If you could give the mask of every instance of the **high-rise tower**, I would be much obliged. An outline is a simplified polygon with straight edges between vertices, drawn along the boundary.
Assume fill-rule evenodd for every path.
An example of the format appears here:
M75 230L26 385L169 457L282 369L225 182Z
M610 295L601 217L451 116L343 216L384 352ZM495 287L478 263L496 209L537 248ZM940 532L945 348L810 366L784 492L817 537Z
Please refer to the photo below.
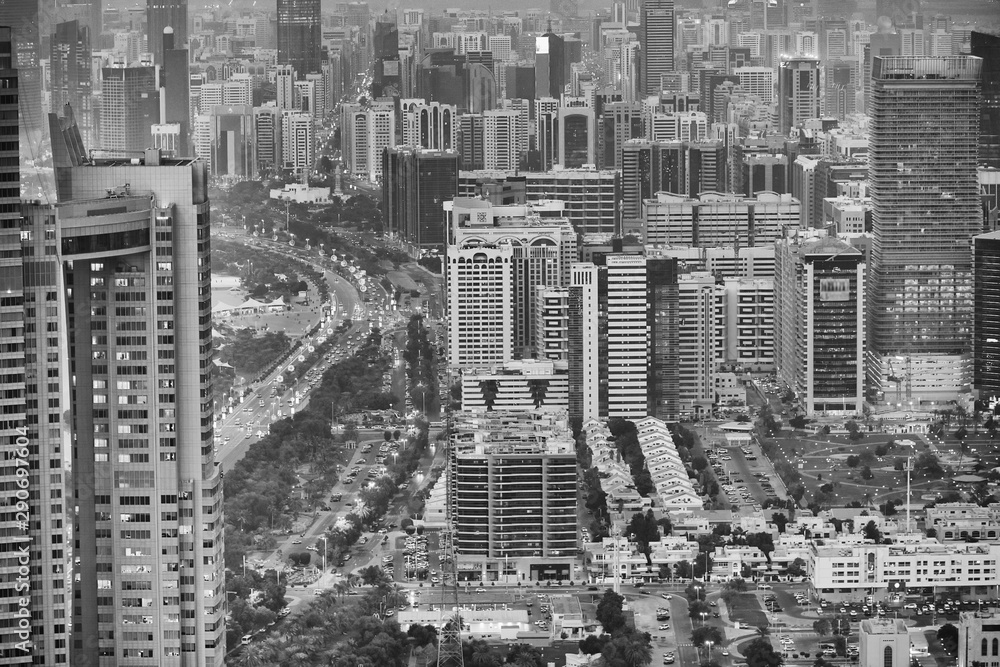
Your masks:
M322 44L320 14L320 0L277 0L277 41L279 65L291 65L300 78L309 73L319 73L321 69Z
M183 48L188 38L188 0L147 0L147 51L152 54L154 64L163 65L163 33L165 28L169 27L173 29L174 41L178 48Z
M50 80L51 94L51 108L61 112L66 103L71 105L78 123L87 138L92 139L93 121L92 98L90 29L78 21L74 20L58 24L51 41Z
M795 57L782 59L778 72L778 128L786 137L796 125L810 118L817 118L821 116L820 60L810 57Z
M676 22L674 0L643 0L640 11L640 28L639 32L641 48L642 66L641 86L644 95L657 95L661 89L661 76L675 71L675 40Z
M56 418L71 421L73 477L64 496L44 493L45 502L63 504L71 540L59 539L60 549L74 549L75 569L61 593L72 605L72 665L102 665L110 651L120 664L221 666L224 658L226 598L223 555L222 476L213 454L211 299L208 179L204 163L187 158L166 160L155 148L129 158L87 158L77 129L52 116L51 130L59 203L29 211L32 238L50 240L59 265L49 272L36 271L32 279L41 286L26 317L37 317L36 330L48 330L58 349L38 350L39 378L59 378L65 397L53 396L51 386L37 383L38 401L66 400ZM46 371L64 355L65 376ZM52 439L52 418L38 436ZM45 540L46 548L56 548L57 539ZM46 460L46 479L55 471Z
M869 153L869 179L873 213L871 261L871 279L868 285L870 376L874 389L887 392L887 384L905 378L907 399L951 395L968 384L973 305L970 239L982 230L976 168L979 122L981 59L969 56L931 57L893 56L874 58Z
M152 145L150 126L159 120L159 97L155 68L150 66L130 67L102 67L102 99L100 119L100 149L108 151L142 151Z

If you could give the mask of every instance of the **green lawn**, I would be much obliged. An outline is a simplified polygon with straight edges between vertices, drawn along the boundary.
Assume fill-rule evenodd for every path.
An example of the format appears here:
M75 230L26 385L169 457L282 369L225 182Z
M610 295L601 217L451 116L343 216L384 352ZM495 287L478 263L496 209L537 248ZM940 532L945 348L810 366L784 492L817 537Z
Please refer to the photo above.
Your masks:
M734 621L738 621L742 626L751 628L765 626L768 624L767 618L755 594L751 593L743 593L734 599L728 610L729 618Z

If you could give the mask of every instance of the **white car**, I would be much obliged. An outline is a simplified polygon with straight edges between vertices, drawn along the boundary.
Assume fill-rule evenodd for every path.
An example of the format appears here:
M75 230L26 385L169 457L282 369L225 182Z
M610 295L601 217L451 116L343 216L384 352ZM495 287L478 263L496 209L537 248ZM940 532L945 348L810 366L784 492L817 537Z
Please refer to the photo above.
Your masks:
M904 604L904 609L909 609L916 610L918 607L918 605L914 603L909 603L905 605Z

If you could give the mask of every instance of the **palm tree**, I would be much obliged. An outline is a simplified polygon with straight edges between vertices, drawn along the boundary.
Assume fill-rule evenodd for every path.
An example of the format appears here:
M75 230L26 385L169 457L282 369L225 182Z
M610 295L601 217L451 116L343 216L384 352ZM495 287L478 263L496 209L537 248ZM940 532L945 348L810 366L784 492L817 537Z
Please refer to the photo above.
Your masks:
M637 641L629 641L622 648L622 655L626 663L630 667L643 667L652 661L652 656L651 649L648 643Z
M271 649L266 644L260 643L246 645L235 660L236 667L263 667L270 664L273 657Z

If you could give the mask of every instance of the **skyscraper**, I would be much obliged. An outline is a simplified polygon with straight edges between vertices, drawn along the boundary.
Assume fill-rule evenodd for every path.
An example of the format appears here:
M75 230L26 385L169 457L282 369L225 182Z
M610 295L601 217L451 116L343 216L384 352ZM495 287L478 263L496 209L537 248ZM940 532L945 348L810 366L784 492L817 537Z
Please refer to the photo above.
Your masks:
M677 361L678 281L676 259L617 253L598 255L593 263L581 262L572 265L569 289L569 328L570 418L581 421L614 417L637 419L649 415L672 420L678 416Z
M596 137L594 110L590 107L573 107L561 106L558 115L559 140L558 145L558 163L565 168L579 168L585 165L594 165L596 161L595 151Z
M159 120L159 94L156 85L156 72L154 67L146 66L130 67L102 67L102 85L100 127L101 151L142 151L152 145L151 126Z
M535 94L539 97L549 96L560 100L567 81L567 71L568 67L565 62L565 45L562 37L548 31L544 35L536 37L535 56Z
M27 205L23 214L31 229L21 237L35 248L25 256L58 258L56 265L34 264L24 312L36 331L46 331L45 349L26 357L34 376L61 379L31 386L29 396L49 411L29 435L48 459L45 469L63 468L62 475L46 474L34 497L46 499L38 518L52 551L39 554L38 572L59 573L59 599L71 603L71 619L53 610L57 633L72 630L72 664L98 665L109 651L125 663L150 657L159 664L221 665L224 657L225 597L221 505L222 472L213 462L212 369L208 186L205 165L187 158L167 161L153 148L140 157L88 159L75 124L50 116L59 204ZM49 596L40 597L39 619L49 624ZM55 478L67 474L70 461L74 468L61 489ZM54 636L47 626L39 639ZM73 430L71 440L59 427ZM65 514L59 524L55 507Z
M174 41L178 48L183 48L188 39L188 0L147 0L147 51L152 54L154 64L163 65L163 33L165 28L169 27L173 29Z
M974 373L973 384L981 399L989 400L995 397L1000 398L1000 232L993 232L973 237L973 246L975 322L973 355L974 363Z
M188 50L183 43L177 41L177 33L169 25L163 32L161 39L163 50L162 66L160 72L160 84L164 91L164 123L176 123L179 127L177 143L181 155L188 154L190 145L190 81L188 57Z
M776 244L774 302L775 321L774 338L778 375L796 393L807 414L855 415L861 413L864 404L865 366L865 289L866 265L863 251L835 238L812 237L799 240L791 238L782 239Z
M446 240L446 219L443 209L444 202L451 201L458 193L459 154L453 150L426 150L409 146L387 148L383 155L383 182L382 195L386 229L398 239L414 248L443 250Z
M979 164L1000 169L1000 36L992 35L973 31L970 36L971 48L971 55L982 58L982 96L980 118Z
M309 73L317 73L321 71L322 47L320 12L320 0L277 0L277 44L279 65L291 65L300 78Z
M661 77L674 71L676 18L675 13L674 0L643 0L640 10L640 25L639 32L641 48L642 66L641 88L644 95L657 95L661 90Z
M373 80L371 92L374 98L385 96L392 97L399 97L400 91L399 33L396 23L395 13L391 14L387 12L379 16L374 25L373 46Z
M874 58L869 154L869 182L873 212L871 270L868 293L870 373L874 388L889 393L887 385L905 377L907 399L952 394L968 385L973 310L970 242L982 229L976 170L980 105L979 80L982 60L973 56L932 57L891 56Z
M93 124L90 32L88 27L75 20L58 24L51 41L50 79L51 97L51 108L61 111L66 104L70 104L81 130L88 139L93 139Z
M27 427L25 334L20 212L19 208L18 81L14 60L12 28L0 26L0 87L9 92L0 99L0 131L10 139L0 143L0 171L4 179L0 191L0 271L5 287L4 293L0 298L0 317L5 322L0 331L0 344L4 350L3 373L0 377L0 406L5 417L0 422L0 444L6 457L27 459L32 453ZM18 604L20 587L16 574L20 566L33 566L30 547L34 537L27 522L20 522L13 511L0 513L0 529L6 537L0 549L0 570L9 574L0 581L0 595L12 602L0 609L0 621L7 630L0 637L0 655L11 665L31 665L31 652L19 649L17 644L54 629L51 625L31 624L34 609L30 598L25 598L26 604ZM0 469L0 485L8 491L11 503L18 489L18 474L25 476L29 469L26 465L6 465ZM23 487L23 501L31 500L30 488ZM18 563L22 555L28 562ZM23 626L18 617L24 617Z
M819 60L811 57L794 57L782 59L778 72L778 128L783 135L787 136L793 127L807 119L820 117L821 112L820 77Z

